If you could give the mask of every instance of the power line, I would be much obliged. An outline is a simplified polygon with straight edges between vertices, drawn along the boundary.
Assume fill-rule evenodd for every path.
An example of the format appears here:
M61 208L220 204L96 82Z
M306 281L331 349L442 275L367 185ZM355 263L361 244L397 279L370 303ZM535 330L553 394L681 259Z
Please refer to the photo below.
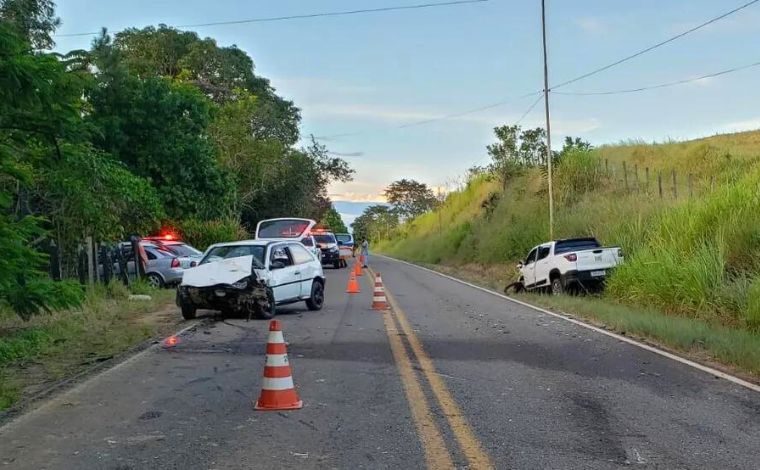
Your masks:
M760 1L760 0L752 0L729 11L719 16L713 18L699 25L689 29L681 33L639 51L609 64L586 73L574 78L553 86L551 90L562 87L589 77L623 63L674 41L720 20L740 11Z
M179 25L175 28L196 28L214 26L243 24L284 21L298 19L305 19L323 17L344 16L369 13L420 9L467 4L482 3L490 0L456 0L454 1L409 5L393 6L370 9L364 9L313 13L309 14L256 18L241 20L233 20L203 23ZM84 32L82 33L75 33L57 34L56 37L69 37L97 35L101 32Z
M663 88L685 84L716 77L755 67L760 66L760 61L753 63L724 70L696 77L659 84L635 88L593 92L553 92L554 94L574 96L587 96L606 95L625 94Z
M519 125L541 101L543 97L540 93L538 97L530 106L521 116L516 122L517 125Z

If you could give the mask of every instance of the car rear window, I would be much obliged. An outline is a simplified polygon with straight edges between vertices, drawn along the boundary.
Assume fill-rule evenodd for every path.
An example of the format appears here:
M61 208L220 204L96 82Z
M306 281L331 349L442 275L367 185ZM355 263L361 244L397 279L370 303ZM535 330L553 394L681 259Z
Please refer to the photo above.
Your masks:
M169 245L165 245L162 247L178 256L190 257L197 256L201 255L203 253L188 245L184 244L173 244Z
M335 236L338 241L345 243L351 242L353 240L352 239L351 235L345 234L336 234Z
M331 234L315 234L314 237L317 242L317 243L326 244L330 243L334 244L337 243L336 240L335 236Z
M270 221L263 221L260 225L258 231L258 238L299 238L309 226L309 222L298 220L272 220Z
M561 254L576 251L580 251L599 248L601 245L595 238L584 238L582 239L573 239L558 241L555 245L555 254Z

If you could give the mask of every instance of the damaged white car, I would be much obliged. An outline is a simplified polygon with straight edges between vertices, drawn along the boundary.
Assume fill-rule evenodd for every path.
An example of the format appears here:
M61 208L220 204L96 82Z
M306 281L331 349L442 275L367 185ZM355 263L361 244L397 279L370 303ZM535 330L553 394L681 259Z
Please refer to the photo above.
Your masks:
M193 319L198 309L219 310L224 315L242 314L267 319L274 317L278 305L304 301L310 310L320 310L324 304L325 278L320 261L298 241L285 242L258 240L236 242L215 244L208 248L197 267L185 270L182 282L178 288L176 301L185 319Z

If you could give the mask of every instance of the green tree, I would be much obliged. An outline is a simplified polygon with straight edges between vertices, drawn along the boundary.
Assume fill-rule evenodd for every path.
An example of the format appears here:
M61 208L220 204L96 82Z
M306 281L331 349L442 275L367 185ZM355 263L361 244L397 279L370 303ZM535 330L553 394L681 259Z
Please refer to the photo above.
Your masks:
M333 233L347 233L348 229L345 225L340 214L335 208L331 205L323 215L319 223L324 226L329 228Z
M54 44L51 35L61 23L60 19L55 16L55 3L51 0L0 0L0 20L6 23L10 29L10 32L27 41L33 47L37 49L51 49Z
M97 52L96 64L100 72L95 86L90 89L89 100L92 109L87 119L96 131L94 142L96 146L118 158L134 173L148 179L157 190L168 215L175 219L195 217L209 218L226 214L229 210L232 186L216 160L216 150L208 132L214 105L194 86L158 77L142 79L129 74L120 66L118 51L110 50L106 39Z
M354 238L358 244L362 239L375 240L383 238L388 238L391 233L398 227L400 222L398 213L391 208L385 205L374 205L365 209L361 215L355 219L351 226L353 230Z
M397 214L406 218L412 218L434 209L437 205L438 201L432 190L425 184L409 179L402 179L392 183L385 189L384 193L388 201L393 207Z
M6 22L0 20L0 253L0 304L11 307L24 319L35 313L78 304L81 300L81 289L70 283L53 283L44 271L46 258L36 246L46 237L45 220L30 213L29 189L34 179L33 169L39 159L52 158L58 146L58 141L68 129L76 105L72 104L71 82L56 59L48 55L32 53L31 45L17 35Z

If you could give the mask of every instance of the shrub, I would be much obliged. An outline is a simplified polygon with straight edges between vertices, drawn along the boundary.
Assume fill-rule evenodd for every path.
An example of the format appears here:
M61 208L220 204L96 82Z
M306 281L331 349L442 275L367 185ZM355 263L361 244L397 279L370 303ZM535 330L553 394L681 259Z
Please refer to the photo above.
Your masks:
M215 243L242 240L251 237L248 233L240 224L237 218L229 218L205 221L195 219L191 219L180 222L177 228L183 239L188 243L200 250L204 250L210 245Z
M755 278L750 286L747 296L747 304L745 312L745 321L748 328L749 329L760 333L760 276Z

